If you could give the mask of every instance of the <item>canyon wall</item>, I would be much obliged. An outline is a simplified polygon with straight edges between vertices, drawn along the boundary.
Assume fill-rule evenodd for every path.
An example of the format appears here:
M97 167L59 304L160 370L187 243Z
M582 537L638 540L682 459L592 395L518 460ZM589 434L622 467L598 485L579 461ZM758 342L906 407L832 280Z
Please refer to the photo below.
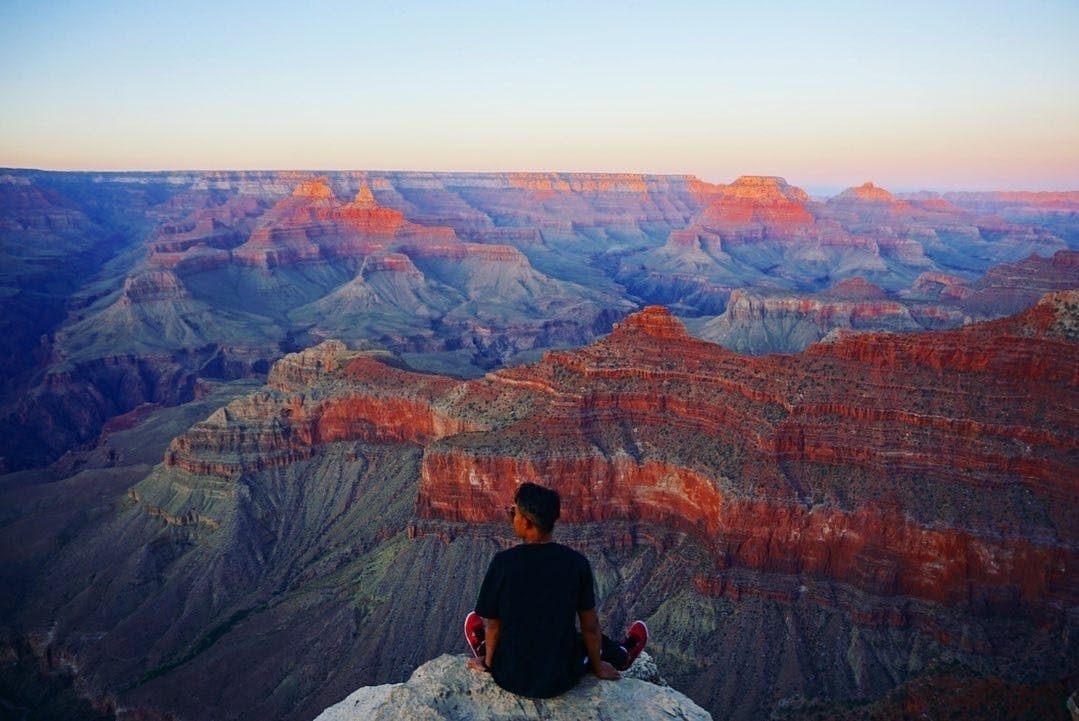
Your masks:
M199 716L207 711L182 693L189 684L221 685L221 707L240 717L303 718L360 685L398 680L423 660L460 646L457 630L493 551L511 542L502 512L517 484L528 479L558 488L565 504L558 537L586 552L596 570L602 617L614 632L630 618L643 617L653 630L654 652L679 687L721 719L755 719L798 697L826 702L878 699L951 658L976 677L1026 690L1075 672L1076 538L1074 523L1079 299L1074 291L1049 295L1022 315L939 333L857 334L816 345L802 355L747 357L692 337L667 310L655 306L623 319L608 336L580 350L550 351L538 362L463 380L412 371L393 356L328 342L278 361L263 388L231 401L172 440L160 465L79 533L80 542L51 557L17 618L25 628L53 624L52 647L66 649L86 688L115 695L118 705ZM281 643L300 643L313 623L337 629L293 660L280 656ZM226 684L218 676L224 668L250 668Z

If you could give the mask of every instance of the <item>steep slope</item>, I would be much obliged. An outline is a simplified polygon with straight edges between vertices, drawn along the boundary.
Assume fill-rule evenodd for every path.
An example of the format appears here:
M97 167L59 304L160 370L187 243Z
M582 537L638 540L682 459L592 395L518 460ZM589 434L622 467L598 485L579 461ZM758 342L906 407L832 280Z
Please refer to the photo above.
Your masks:
M960 308L939 302L922 302L890 298L880 288L854 277L820 293L800 294L777 292L738 290L732 292L724 312L718 316L687 319L687 325L696 336L722 345L738 352L754 354L771 353L796 353L838 330L886 330L894 332L929 330L960 326L971 317Z
M75 305L72 296L110 261L138 242L157 217L155 210L168 195L167 183L158 181L141 190L96 184L88 200L83 197L87 190L64 182L64 177L56 174L0 171L0 304L0 399L6 398L35 364L48 354L48 334L61 323L68 309Z
M339 338L368 339L378 345L406 351L418 351L439 345L434 329L417 321L429 324L464 302L464 296L451 287L426 277L406 254L392 251L378 251L366 256L355 277L327 295L294 311L290 317L298 324L319 328L312 335Z
M148 403L172 405L193 400L198 377L231 379L264 373L282 337L281 332L257 316L238 312L222 312L194 299L170 270L150 270L127 276L120 291L101 300L99 310L69 324L54 334L50 361L41 383L27 391L6 409L4 423L7 433L0 445L5 457L17 462L38 462L94 440L108 420Z
M1031 306L1038 298L1047 293L1074 289L1079 286L1079 250L1059 251L1048 258L1037 255L1032 255L1018 262L999 265L989 269L982 278L970 284L970 291L962 294L961 306L973 313L989 318L1009 315Z
M949 659L974 677L1035 685L1076 672L1076 489L1079 297L1069 292L1050 296L1021 316L934 334L858 334L795 356L745 357L693 338L661 307L630 316L603 340L577 351L549 352L541 362L466 381L410 372L388 357L329 342L277 362L264 389L231 402L173 440L161 465L127 492L112 510L68 526L69 543L47 556L15 617L23 631L51 629L41 647L68 654L86 688L112 693L120 704L193 717L308 718L361 685L398 681L425 659L460 647L457 631L492 552L510 541L501 511L517 482L534 479L558 488L565 500L560 538L585 550L596 570L605 624L616 629L630 617L645 617L653 631L653 651L673 682L720 718L757 719L794 699L873 700ZM195 700L189 688L215 689Z
M1000 317L1026 309L1047 293L1079 288L1079 252L1059 251L1050 258L1034 255L1017 262L992 267L979 280L970 282L956 276L935 272L922 272L910 288L890 294L858 277L842 281L826 291L813 293L758 289L739 289L731 291L725 310L719 315L688 318L684 321L694 335L743 353L796 353L838 331L880 331L901 332L955 328L971 322Z
M1076 214L1079 209L1079 191L1059 191L1031 192L1002 190L986 192L949 192L940 197L942 201L985 215L995 215L1017 224L1044 228L1064 239L1071 250L1079 250L1079 221Z

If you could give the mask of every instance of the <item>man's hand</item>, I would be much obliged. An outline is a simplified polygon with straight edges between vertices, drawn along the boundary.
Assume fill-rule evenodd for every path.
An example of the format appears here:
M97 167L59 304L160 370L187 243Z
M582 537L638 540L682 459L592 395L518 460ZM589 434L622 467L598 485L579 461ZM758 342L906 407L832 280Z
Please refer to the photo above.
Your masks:
M467 659L467 665L468 668L474 671L487 673L490 669L486 665L485 660L474 656Z
M621 680L621 674L608 662L602 660L599 670L593 670L594 674L600 679L607 680Z
M597 612L593 609L578 611L582 638L588 657L590 668L596 677L606 680L619 680L622 676L610 663L602 660L601 655L601 648L602 636Z

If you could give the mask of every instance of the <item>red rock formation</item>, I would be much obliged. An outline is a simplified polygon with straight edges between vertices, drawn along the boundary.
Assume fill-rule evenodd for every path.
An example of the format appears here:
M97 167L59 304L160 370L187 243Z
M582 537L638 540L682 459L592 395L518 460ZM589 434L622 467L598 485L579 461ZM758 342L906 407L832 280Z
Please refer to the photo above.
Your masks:
M1079 296L1072 292L1051 296L1025 315L939 334L863 334L819 346L800 356L743 357L690 337L664 308L652 307L626 319L603 341L578 351L548 353L539 364L504 370L470 382L410 373L332 342L282 360L271 373L269 390L230 404L174 441L165 461L193 472L226 475L310 457L320 444L343 440L426 445L416 511L422 522L499 523L504 502L522 480L548 484L561 491L566 523L619 521L656 524L694 535L712 554L717 575L699 580L698 588L721 594L754 592L728 580L737 569L838 582L879 598L905 598L988 613L1026 613L1053 620L1079 600L1075 582L1077 478L1070 460L1079 448L1073 411L1079 401L1079 365L1075 351ZM912 623L887 611L878 622ZM918 623L931 627L931 613Z
M1075 534L1066 518L1075 502L1076 477L1066 457L1078 448L1072 411L1078 393L1074 341L1058 341L1052 323L1074 323L1075 299L1055 299L1013 324L1029 331L1010 337L1006 326L988 324L951 335L859 336L799 358L746 359L681 336L656 308L629 319L599 345L573 354L550 354L539 368L496 373L487 380L548 396L545 414L482 436L444 440L427 449L417 510L421 517L475 522L496 520L499 502L524 480L552 484L564 495L567 522L646 519L695 533L714 549L718 566L834 578L876 595L914 597L938 603L1056 615L1078 597L1067 571L1075 564ZM1051 520L1035 521L1020 508L980 508L969 518L964 508L941 507L913 489L923 483L947 496L963 486L954 503L967 495L1020 485L1040 501ZM979 407L984 393L994 399L994 408Z
M766 318L787 316L812 317L822 328L839 319L847 319L853 327L872 318L878 320L888 317L894 317L898 326L897 330L913 330L921 328L911 319L909 310L900 302L888 300L882 297L870 298L847 297L846 293L849 288L835 287L829 292L809 297L777 296L761 296L743 291L732 291L725 317L730 322L753 320L763 322Z
M242 244L250 232L253 220L265 211L266 202L249 195L230 196L220 204L204 191L190 191L168 201L170 208L175 208L175 213L187 216L181 221L163 223L148 242L150 264L171 269L183 275L223 267L231 262L230 250Z
M526 256L514 247L506 245L490 245L475 243L450 242L436 243L427 242L422 244L405 246L405 251L409 255L416 258L436 258L459 261L469 258L473 258L485 261L527 263Z
M462 418L447 415L434 407L434 401L455 384L450 379L419 375L396 369L367 355L347 351L341 343L329 341L301 353L291 354L275 364L269 377L268 390L232 402L172 441L164 462L198 474L228 477L244 472L293 463L311 457L318 445L344 440L426 443L438 437L477 429L476 425ZM345 387L332 394L310 393L310 389L337 382Z
M875 203L883 205L891 205L897 202L893 195L885 189L877 187L871 182L866 182L861 186L849 188L840 194L830 200L830 202L839 203L851 202L862 203Z
M757 232L769 235L780 235L791 232L799 227L812 225L815 219L805 206L809 199L805 192L786 183L782 178L750 176L743 176L731 184L722 188L709 205L700 215L698 221L705 228L719 232L736 232L740 235Z
M637 333L643 333L651 337L670 339L688 339L688 335L683 325L669 313L667 309L660 306L650 306L637 313L630 316L622 322L615 325L613 332L614 337L632 336Z
M204 216L189 225L164 225L160 233L150 244L152 254L178 254L198 245L227 249L239 244L242 240L239 236L220 220L211 216Z
M409 223L399 211L379 206L367 184L361 187L352 203L340 203L325 178L301 182L291 196L281 201L261 219L260 224L243 245L233 250L232 257L237 263L270 268L337 258L358 257L386 248L397 240L428 241L447 243L455 242L454 232L448 228L428 228Z
M970 296L973 292L962 279L952 275L934 272L927 272L919 275L910 288L918 294L935 297L960 299Z

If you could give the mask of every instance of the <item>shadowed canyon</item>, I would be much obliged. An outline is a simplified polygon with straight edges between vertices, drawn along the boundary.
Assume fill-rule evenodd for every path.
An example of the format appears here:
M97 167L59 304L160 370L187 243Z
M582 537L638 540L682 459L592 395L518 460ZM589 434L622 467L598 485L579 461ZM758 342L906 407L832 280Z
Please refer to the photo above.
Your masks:
M503 511L517 483L532 480L558 489L565 509L555 536L587 553L595 569L601 618L612 632L639 617L653 630L649 649L669 682L720 719L904 718L920 712L947 718L1056 718L1079 681L1079 425L1079 193L893 193L869 183L818 199L778 178L749 176L716 185L688 176L338 172L60 173L0 170L0 594L3 706L76 718L309 720L360 686L401 681L424 661L465 650L458 631L493 552L513 542Z

